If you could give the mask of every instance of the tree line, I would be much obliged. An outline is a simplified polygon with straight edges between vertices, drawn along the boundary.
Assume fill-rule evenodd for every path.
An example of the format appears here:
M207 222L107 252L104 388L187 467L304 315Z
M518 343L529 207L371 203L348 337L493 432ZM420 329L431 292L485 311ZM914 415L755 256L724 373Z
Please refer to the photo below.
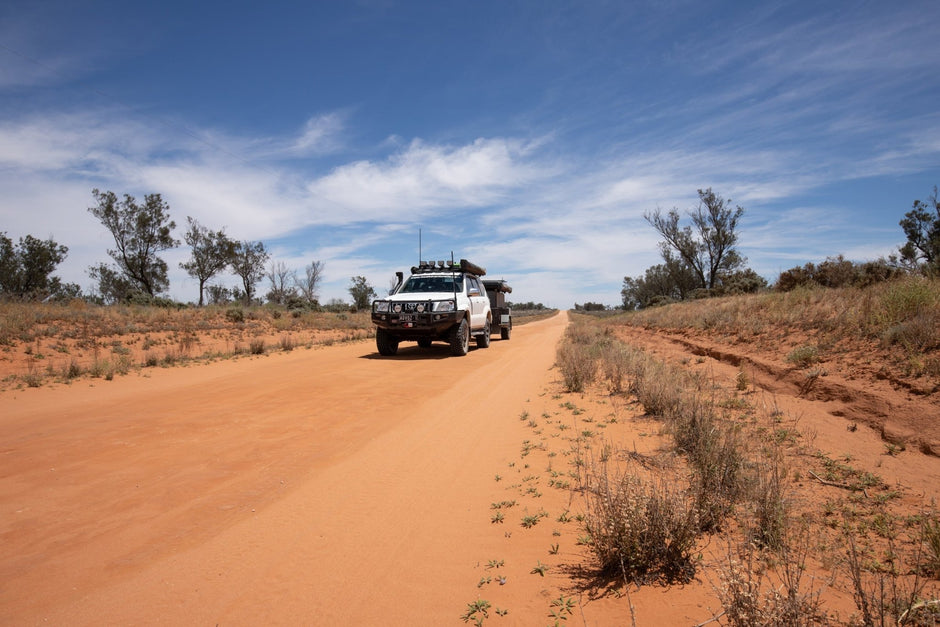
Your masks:
M87 210L110 232L115 246L107 250L111 263L100 262L87 271L94 284L95 294L86 297L107 304L126 302L171 302L162 297L169 291L168 265L160 254L182 245L172 234L177 224L170 218L170 209L159 193L145 195L142 202L127 193L120 199L114 192L91 191L96 204ZM299 273L282 262L274 262L262 241L233 241L223 229L212 230L188 215L183 241L191 248L190 258L179 266L198 283L198 306L236 301L248 304L261 303L256 287L266 277L271 287L264 297L267 302L295 307L319 307L319 292L324 276L324 263L315 259ZM28 235L15 244L3 231L0 235L0 297L35 300L76 298L84 295L78 285L64 283L52 273L67 258L68 248L51 239L41 240ZM364 277L352 277L349 289L355 306L368 307L368 299L375 293ZM228 288L210 281L225 273L230 273L240 279L240 287Z
M645 219L662 237L659 247L663 263L649 267L642 276L624 278L621 294L623 309L634 310L693 298L755 292L767 288L767 281L746 265L747 260L738 250L738 227L745 210L710 189L698 190L699 202L696 208L687 212L689 224L681 225L682 216L676 208L664 214L660 209L644 214ZM864 286L908 273L940 274L940 202L936 186L926 201L917 200L899 223L907 239L896 255L874 261L857 263L846 260L841 256L828 258L818 265L811 263L783 271L773 287L782 291L808 285L839 287L847 285Z
M621 294L624 309L638 309L691 298L753 292L766 288L767 281L746 265L747 260L738 250L738 225L746 210L709 189L698 190L699 206L686 213L691 223L682 225L679 210L646 212L645 219L662 237L659 247L663 263L649 267L642 276L624 278ZM120 200L112 191L91 191L97 204L87 209L113 236L115 247L107 251L113 263L98 263L87 270L97 292L86 297L105 303L158 301L169 289L168 266L159 254L181 245L171 234L176 226L169 213L169 207L159 193L146 195L142 203L126 193ZM324 276L324 263L314 260L299 273L280 262L270 262L270 254L261 241L234 241L223 230L213 230L188 217L184 241L191 249L191 257L179 266L198 282L199 304L228 302L261 303L256 287L266 277L271 285L264 299L282 306L318 306L318 292ZM940 202L937 186L926 200L917 200L899 223L907 240L893 256L859 264L834 256L817 265L810 263L783 271L773 287L782 291L805 285L838 286L850 285L863 286L909 272L940 275ZM29 234L15 242L0 231L0 298L43 300L48 298L67 299L84 296L78 284L63 282L52 273L67 258L68 248L51 239L41 240ZM348 289L354 309L367 309L376 292L364 276L350 278ZM209 282L226 271L240 278L242 286L229 288ZM333 299L332 309L347 306ZM597 304L587 303L579 308L591 309Z

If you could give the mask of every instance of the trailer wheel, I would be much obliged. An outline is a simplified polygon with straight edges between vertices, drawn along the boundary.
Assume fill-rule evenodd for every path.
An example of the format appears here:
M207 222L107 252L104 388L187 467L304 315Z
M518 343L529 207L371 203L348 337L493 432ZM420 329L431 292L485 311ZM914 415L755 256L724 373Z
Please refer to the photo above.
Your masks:
M384 356L392 356L396 354L399 346L399 340L385 329L377 328L376 333L376 343L379 353Z
M511 335L511 326L501 326L500 330L500 334L501 340L509 340Z
M488 319L481 335L476 336L476 341L477 347L482 348L487 348L490 346L491 336L491 324Z
M452 356L465 356L469 350L469 327L466 319L462 319L460 323L452 328L449 334L449 342L451 349Z

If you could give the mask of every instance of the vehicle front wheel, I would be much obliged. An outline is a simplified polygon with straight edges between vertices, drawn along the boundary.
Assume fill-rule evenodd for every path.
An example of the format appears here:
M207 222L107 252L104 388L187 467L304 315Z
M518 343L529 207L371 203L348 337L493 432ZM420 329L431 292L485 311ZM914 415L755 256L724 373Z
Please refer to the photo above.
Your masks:
M449 335L449 342L451 349L452 356L465 356L469 350L469 327L466 319L462 319L460 323L452 328Z
M385 329L379 328L376 331L376 345L380 354L384 356L392 356L396 354L399 346L399 340Z
M482 335L476 336L476 343L478 348L487 348L490 346L491 336L491 324L489 320L487 320Z

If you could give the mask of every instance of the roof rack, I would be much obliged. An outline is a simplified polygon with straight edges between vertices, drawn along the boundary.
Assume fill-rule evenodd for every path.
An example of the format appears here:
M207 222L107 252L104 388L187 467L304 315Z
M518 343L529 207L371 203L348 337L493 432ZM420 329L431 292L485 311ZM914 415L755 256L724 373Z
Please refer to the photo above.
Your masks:
M419 265L411 268L411 274L418 274L436 272L466 272L478 276L485 276L486 270L482 267L472 263L465 259L461 259L459 262L445 261L420 261Z
M488 292L494 292L511 293L512 289L506 281L502 279L493 279L491 280L483 280L484 286Z

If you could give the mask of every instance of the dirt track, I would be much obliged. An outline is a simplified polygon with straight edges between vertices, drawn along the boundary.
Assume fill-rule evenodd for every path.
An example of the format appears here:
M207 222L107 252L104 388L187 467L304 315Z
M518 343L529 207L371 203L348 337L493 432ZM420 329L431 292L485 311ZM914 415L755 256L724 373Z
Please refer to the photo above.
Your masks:
M632 602L638 624L701 624L720 612L714 591L718 541L704 537L702 573L687 585L633 587L628 600L617 585L591 580L591 554L577 539L583 532L575 517L583 508L575 489L559 484L573 468L570 448L585 432L635 452L654 454L662 443L657 427L629 397L598 391L566 395L551 364L568 319L565 314L516 328L511 339L454 359L442 343L427 352L407 343L395 358L378 358L372 341L167 369L149 369L110 381L87 379L63 386L0 393L0 624L170 624L460 625L470 603L483 598L492 603L486 625L549 625L556 598L576 601L567 625L630 624ZM623 329L625 340L732 390L742 367L756 384L747 401L756 407L771 406L797 423L815 448L883 477L915 511L939 496L940 458L913 448L887 456L881 431L862 422L850 431L846 406L793 393L757 367L730 363L674 337ZM826 606L844 620L853 614L851 590L839 583L827 587ZM836 499L844 490L804 480L794 487L802 499Z
M371 342L150 372L111 381L83 381L66 387L9 392L0 397L0 502L1 506L0 623L7 624L313 624L454 624L474 596L472 581L490 531L488 509L494 476L525 436L517 417L527 399L542 390L567 318L561 315L516 329L511 340L452 359L443 343L427 352L405 344L396 359L379 359Z

